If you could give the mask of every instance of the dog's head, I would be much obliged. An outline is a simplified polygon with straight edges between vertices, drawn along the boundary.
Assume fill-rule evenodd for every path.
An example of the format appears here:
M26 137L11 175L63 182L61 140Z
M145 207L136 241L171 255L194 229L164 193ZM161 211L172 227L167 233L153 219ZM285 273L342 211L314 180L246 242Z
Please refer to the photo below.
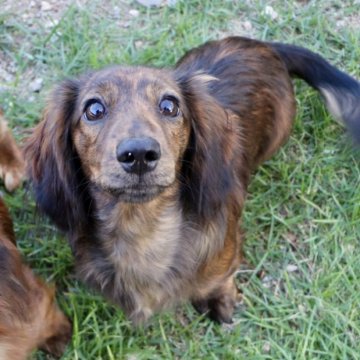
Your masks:
M77 105L73 115L72 128L72 137L75 150L81 160L83 171L90 182L100 189L116 196L119 201L138 203L149 201L175 182L177 170L181 167L179 162L186 147L189 135L189 124L183 112L183 99L180 89L166 72L153 69L131 68L111 68L93 74L79 89Z
M91 213L91 201L88 190L89 185L123 202L138 203L147 202L157 197L166 189L178 183L182 190L182 196L188 207L199 213L208 214L222 202L233 179L231 166L234 156L232 150L234 137L228 129L228 115L207 92L207 83L217 80L204 74L192 74L188 76L180 72L137 67L131 68L111 67L73 81L66 81L55 89L46 109L43 121L38 125L25 151L30 159L30 176L34 183L39 205L64 231L76 227Z

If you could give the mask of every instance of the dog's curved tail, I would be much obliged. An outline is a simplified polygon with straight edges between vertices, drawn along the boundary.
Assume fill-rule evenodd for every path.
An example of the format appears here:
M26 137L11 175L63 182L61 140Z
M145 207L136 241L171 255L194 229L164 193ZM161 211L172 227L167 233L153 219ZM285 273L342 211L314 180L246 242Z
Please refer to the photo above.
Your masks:
M360 83L350 76L333 66L318 54L301 47L279 43L270 43L271 47L278 53L288 69L290 75L301 78L321 93L325 100L328 108L334 117L345 125L353 136L356 142L360 145Z

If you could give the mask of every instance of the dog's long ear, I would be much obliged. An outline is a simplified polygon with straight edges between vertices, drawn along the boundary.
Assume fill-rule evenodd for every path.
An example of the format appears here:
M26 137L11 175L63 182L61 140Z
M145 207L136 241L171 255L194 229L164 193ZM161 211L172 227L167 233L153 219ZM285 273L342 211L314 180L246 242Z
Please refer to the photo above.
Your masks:
M66 80L53 91L49 100L42 120L37 126L26 144L25 151L28 167L28 174L34 188L37 202L40 209L52 219L59 228L65 231L74 232L84 223L90 210L84 177L79 159L73 145L71 131L78 94L80 81L74 80Z
M242 156L239 146L239 134L234 122L235 115L222 108L215 98L209 94L208 87L217 79L206 74L196 73L189 76L178 76L177 81L182 91L186 104L186 111L185 116L189 118L191 129L189 144L184 158L182 171L183 195L186 207L192 209L205 220L214 216L221 206L229 200L229 196L237 197L244 192L238 187L242 187L241 180L241 174L235 174L236 168L235 161L241 161Z

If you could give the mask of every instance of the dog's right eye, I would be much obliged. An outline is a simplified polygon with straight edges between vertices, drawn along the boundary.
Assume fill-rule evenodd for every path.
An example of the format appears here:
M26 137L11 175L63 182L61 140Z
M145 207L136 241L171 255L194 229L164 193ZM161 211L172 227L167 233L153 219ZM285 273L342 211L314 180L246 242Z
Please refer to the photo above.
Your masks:
M99 120L103 118L105 114L105 108L100 101L92 101L86 106L84 114L87 121L94 121Z
M167 96L162 99L159 105L160 111L163 115L171 117L176 117L178 116L180 111L179 108L177 99L172 96Z

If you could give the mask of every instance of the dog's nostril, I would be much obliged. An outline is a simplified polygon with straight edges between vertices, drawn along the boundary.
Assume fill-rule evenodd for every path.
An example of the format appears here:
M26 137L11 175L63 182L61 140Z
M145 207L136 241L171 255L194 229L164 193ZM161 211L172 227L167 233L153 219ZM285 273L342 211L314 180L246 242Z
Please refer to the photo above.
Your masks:
M123 154L117 159L121 162L128 163L133 163L135 161L135 157L133 153L132 152L128 152Z
M155 151L148 151L145 155L145 160L146 162L150 162L155 161L159 159L159 153Z

